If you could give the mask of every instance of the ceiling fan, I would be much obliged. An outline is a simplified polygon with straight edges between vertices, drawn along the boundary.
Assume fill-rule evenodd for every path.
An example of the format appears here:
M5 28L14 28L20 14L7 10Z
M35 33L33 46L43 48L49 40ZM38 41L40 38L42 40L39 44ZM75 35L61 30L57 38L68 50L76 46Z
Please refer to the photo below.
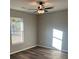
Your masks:
M31 10L35 10L34 13L42 14L48 12L48 9L53 9L55 7L46 7L43 5L49 1L47 0L45 1L36 1L36 2L38 5L39 6L35 9L28 9ZM33 0L33 1L34 1L35 0Z

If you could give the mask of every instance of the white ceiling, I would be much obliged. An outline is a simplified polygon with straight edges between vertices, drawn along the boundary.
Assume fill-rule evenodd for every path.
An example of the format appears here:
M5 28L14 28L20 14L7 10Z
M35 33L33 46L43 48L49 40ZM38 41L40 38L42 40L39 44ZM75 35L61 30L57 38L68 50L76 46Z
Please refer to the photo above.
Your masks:
M34 3L31 3L30 0L10 0L10 8L13 9L17 10L22 11L33 13L35 11L33 10L27 10L30 9L36 9L38 5ZM53 6L54 8L47 11L51 12L56 11L63 10L68 8L68 0L48 0L49 3L47 3L46 2L45 7L48 7ZM37 1L39 0L35 0Z

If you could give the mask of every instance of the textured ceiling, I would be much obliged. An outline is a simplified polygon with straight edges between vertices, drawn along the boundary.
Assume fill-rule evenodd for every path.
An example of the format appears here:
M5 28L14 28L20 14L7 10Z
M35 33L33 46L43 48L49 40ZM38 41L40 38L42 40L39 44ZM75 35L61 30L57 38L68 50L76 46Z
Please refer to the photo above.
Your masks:
M32 2L29 0L10 0L10 8L13 9L21 11L30 12L28 13L33 13L35 11L33 10L28 10L31 9L36 9L38 5L34 3L30 3ZM68 0L48 0L48 3L45 4L45 7L48 7L53 6L54 8L47 11L51 12L56 11L63 10L68 8ZM35 0L37 1L39 0Z

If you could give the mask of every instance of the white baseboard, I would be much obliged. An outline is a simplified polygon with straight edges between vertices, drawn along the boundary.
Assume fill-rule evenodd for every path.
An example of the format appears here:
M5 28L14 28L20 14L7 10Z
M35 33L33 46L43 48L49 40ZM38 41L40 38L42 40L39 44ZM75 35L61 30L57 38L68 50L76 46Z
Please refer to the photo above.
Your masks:
M34 46L29 47L16 51L10 53L10 54L14 54L20 52L31 48L36 47L36 45Z
M53 47L49 47L41 45L37 45L37 46L47 48L51 49Z
M52 49L56 49L57 51L57 49L53 47L49 47L40 45L37 46L42 47ZM58 51L67 52L68 54L68 51L66 50L60 50Z
M10 54L14 54L25 50L38 46L47 48L51 49L51 47L48 47L40 45L37 45L33 46L26 48L16 51L10 53ZM69 52L66 50L61 50L64 52Z

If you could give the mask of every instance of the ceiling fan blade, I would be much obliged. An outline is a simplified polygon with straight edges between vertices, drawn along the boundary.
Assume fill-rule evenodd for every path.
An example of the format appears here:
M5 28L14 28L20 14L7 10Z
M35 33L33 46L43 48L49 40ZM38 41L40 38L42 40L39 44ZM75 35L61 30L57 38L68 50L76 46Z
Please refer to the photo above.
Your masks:
M51 9L55 7L46 7L48 8L44 8L47 9Z
M35 14L38 12L36 11L32 12Z
M43 11L48 12L46 9Z

